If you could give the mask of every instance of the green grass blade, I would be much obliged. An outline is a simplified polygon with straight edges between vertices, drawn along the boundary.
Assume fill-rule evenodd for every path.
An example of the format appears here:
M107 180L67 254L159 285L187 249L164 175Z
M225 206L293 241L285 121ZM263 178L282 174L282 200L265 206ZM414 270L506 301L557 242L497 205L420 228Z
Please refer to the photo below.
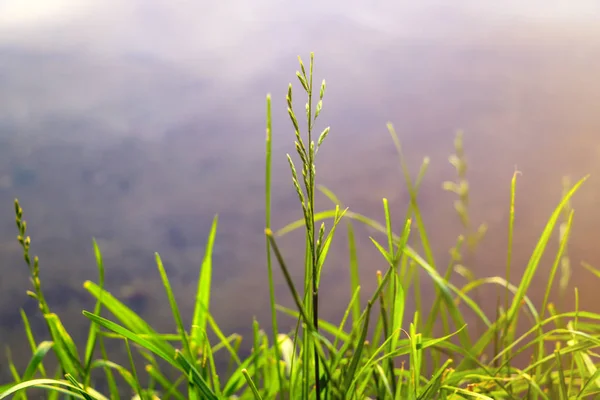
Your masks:
M434 397L434 395L438 393L439 389L441 386L443 375L447 370L450 365L453 361L449 359L438 369L429 381L425 386L420 393L417 398L419 400L426 400Z
M359 363L361 360L369 325L372 302L370 302L365 310L363 327L354 353L351 359L348 370L345 374L343 387L343 391L344 397L348 392L351 387L354 380L355 374L358 368Z
M44 315L51 332L54 343L53 348L63 370L73 376L80 377L84 376L82 367L79 360L77 349L71 337L62 324L58 316L52 313Z
M86 393L83 389L82 385L73 377L69 374L66 374L65 377L76 389L75 390L81 394L84 399L89 400L93 400L93 397Z
M393 295L394 304L392 310L392 321L391 332L399 332L402 327L403 321L405 302L405 295L403 287L401 282L399 278L395 272L392 278L392 284L394 291L394 297ZM396 348L398 340L398 335L394 335L394 336L391 342L390 349L392 350Z
M336 207L336 214L334 218L334 222L326 238L319 254L318 253L317 278L317 287L320 281L321 270L326 260L329 250L331 244L335 234L337 226L343 217L347 209L340 212L339 214L339 207Z
M361 313L361 309L360 292L355 292L360 285L358 258L353 225L351 219L347 219L347 239L349 255L350 289L352 294L358 293L358 297L352 306L352 320L354 324L359 320ZM324 195L330 199L335 206L339 206L341 208L345 208L340 200L333 192L323 185L319 185L318 188Z
M165 340L140 317L128 307L118 300L110 293L105 290L102 290L99 286L92 282L86 280L84 287L94 296L101 301L102 305L107 309L129 330L136 334L141 335L156 346L161 349L163 353L170 353L174 348Z
M302 318L305 324L312 327L312 322L309 318L304 308L303 303L296 289L283 257L280 252L276 243L272 231L266 228L265 233L270 242L277 259L279 263L285 278L286 282Z
M510 282L511 275L510 274L512 263L513 238L514 232L515 207L516 187L516 183L517 179L518 171L514 172L511 182L511 196L509 214L508 246L507 255L506 275L505 278L507 282ZM508 310L509 306L509 293L508 288L505 293L505 310Z
M220 341L220 343L229 353L232 358L238 366L241 365L242 362L234 348L231 345L229 340L225 336L215 321L210 313L207 313L207 319L210 326L212 330Z
M560 391L559 390L560 400L568 400L568 394L564 372L562 364L562 360L559 351L555 351L554 354L556 358L557 365L559 377L559 381L558 384Z
M343 330L350 313L351 309L354 309L354 304L358 301L360 290L360 286L357 286L348 305L341 321L336 331L330 330L332 331L328 331L333 334L335 338L334 340L333 347L337 348L340 340L347 341L348 337ZM324 329L322 330L326 330L324 327L325 323L321 321L319 327Z
M589 264L585 262L582 262L581 265L586 269L596 276L598 278L600 278L600 271Z
M50 341L43 341L38 345L36 350L25 371L21 379L24 381L31 380L34 375L36 370L38 369L46 355L52 348L54 345L54 343Z
M138 376L130 346L128 338L124 340L129 363L131 370L132 380L134 385L133 388L140 398L143 396L142 391L141 385L140 385Z
M85 353L84 366L86 373L88 373L96 345L97 337L97 325L91 324L88 336ZM104 275L105 277L102 255L99 247L95 239L93 241L93 248L97 267L99 276L99 287L102 291L104 287ZM94 314L100 315L102 302L98 298L94 310Z
M507 319L509 323L514 320L520 307L520 304L528 289L539 264L540 260L554 228L563 208L574 194L587 179L588 175L578 181L567 193L555 209L546 226L537 244L529 261L520 284L518 292L514 298L510 308L507 313Z
M158 346L155 342L141 337L137 334L107 319L91 313L87 311L83 311L83 314L92 321L126 338L131 340L162 358L169 363L179 369L179 364L175 360L175 349L167 343L163 342L163 346Z
M262 398L256 386L252 380L246 369L242 369L242 373L246 380L256 400L262 400Z
M23 309L20 309L20 313L22 318L26 335L33 355L37 351L38 347L37 345L27 316ZM46 376L46 371L44 367L43 362L39 362L38 368L42 377L45 378Z
M215 394L209 387L206 381L202 377L196 368L183 356L181 352L176 351L176 361L184 371L191 379L191 383L203 394L203 399L214 400L218 400L218 398Z
M231 375L229 379L225 385L222 392L224 397L228 397L233 395L242 389L245 384L245 378L243 377L242 370L245 369L249 370L252 369L254 364L258 363L258 367L262 367L262 365L269 361L265 358L260 356L260 353L255 352L245 359L242 363Z
M85 399L85 397L80 394L80 388L67 381L45 378L40 379L36 379L14 385L9 389L0 393L0 399L8 398L12 395L22 390L30 388L42 388L52 390L57 390L56 385L63 386L66 388L70 389L69 394L70 395L80 399ZM94 400L109 400L99 393L90 390L87 394Z
M272 153L272 126L271 103L271 97L269 93L266 98L266 129L265 152L265 229L271 229L271 191ZM269 292L269 297L272 335L273 341L277 341L279 333L278 329L277 318L275 292L275 286L273 276L273 268L271 255L270 242L268 238L265 238L266 246L266 253L267 269ZM285 398L283 378L279 368L276 368L277 372L277 378L281 389L280 394L280 399L283 400ZM280 361L281 357L279 347L276 342L273 348L275 355L275 359Z
M444 385L440 388L442 389L449 392L456 394L458 393L465 396L461 398L468 399L475 399L490 400L494 400L493 398L482 394L465 389L461 388ZM452 399L456 398L453 395Z
M103 369L108 368L117 371L119 374L131 388L133 390L139 393L138 386L136 379L132 373L124 367L114 362L107 360L95 360L92 364L92 368L101 368Z
M118 387L115 380L111 369L105 366L104 370L110 394L110 398L113 400L119 400L120 398ZM108 362L108 358L104 343L104 341L101 336L98 341L103 360Z
M357 252L353 226L350 219L347 224L348 243L349 255L349 263L350 275L351 289L352 293L358 293L356 300L353 304L352 309L353 322L356 323L360 317L360 309L361 303L360 296L360 292L356 292L360 287L359 269Z
M11 349L7 347L6 352L7 350L7 356L9 367L10 372L15 383L17 383L21 382L21 378L19 373L14 363L12 358L12 354L10 350Z
M201 268L198 284L195 306L191 330L191 340L194 348L202 348L203 342L203 334L206 330L207 318L207 313L209 309L212 271L212 255L219 217L215 215L211 228L207 242L204 257Z
M158 253L155 253L155 259L168 299L178 332L181 338L185 353L189 358L190 360L194 360L188 339L187 333L185 330L176 300L174 295L167 275L160 257Z
M212 389L215 393L216 396L221 397L221 390L220 379L218 375L214 359L213 349L210 345L208 336L205 332L204 342L207 344L206 349L207 349L204 353L208 360L209 374L212 379Z

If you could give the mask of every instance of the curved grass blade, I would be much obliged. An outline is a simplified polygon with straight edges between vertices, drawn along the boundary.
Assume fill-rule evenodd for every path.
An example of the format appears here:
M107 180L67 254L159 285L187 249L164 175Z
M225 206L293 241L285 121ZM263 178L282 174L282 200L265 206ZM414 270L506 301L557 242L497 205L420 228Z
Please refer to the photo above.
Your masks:
M175 367L179 369L179 364L175 360L175 349L167 343L163 342L165 346L159 346L153 341L141 337L137 334L109 320L84 310L82 314L94 322L136 343L157 355Z
M442 389L452 393L455 394L459 393L465 397L462 398L468 399L472 398L473 399L494 400L494 398L478 393L461 388L448 386L445 385L440 388Z
M104 368L102 369L108 368L112 369L118 372L125 381L134 391L138 391L138 384L135 378L131 372L124 367L114 362L107 360L95 360L92 364L92 368Z
M14 385L6 391L0 393L0 399L8 398L12 395L22 390L30 388L42 388L50 390L56 390L59 389L50 385L59 385L72 390L67 393L70 395L82 399L86 398L80 394L80 388L67 381L45 378L41 379L37 379L31 380ZM87 393L93 400L110 400L97 392L90 390Z
M128 307L107 291L102 289L97 285L90 281L86 281L83 286L94 296L122 323L124 327L136 334L140 335L146 340L150 342L164 353L168 353L173 351L173 347L164 339L147 323Z
M27 381L32 379L36 371L41 365L43 360L47 354L53 347L54 343L50 341L43 341L38 345L36 350L25 371L21 379L23 381Z
M66 374L65 377L68 381L72 383L72 384L85 400L93 400L93 397L86 393L83 389L82 385L74 378L69 374Z

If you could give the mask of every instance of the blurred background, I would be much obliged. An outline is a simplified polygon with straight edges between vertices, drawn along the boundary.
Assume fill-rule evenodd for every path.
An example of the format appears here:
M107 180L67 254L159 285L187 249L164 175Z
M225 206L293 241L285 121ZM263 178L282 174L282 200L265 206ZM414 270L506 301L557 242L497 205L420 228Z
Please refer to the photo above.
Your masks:
M386 123L393 123L400 137L411 173L416 176L424 156L432 159L418 196L438 265L445 268L458 235L464 232L452 205L457 196L442 189L443 182L457 178L449 160L457 130L463 130L471 196L470 213L473 224L487 223L488 234L464 264L477 276L504 275L511 177L518 168L513 283L518 281L546 221L560 199L565 175L574 182L588 173L593 174L574 199L575 221L569 252L573 269L568 299L573 298L572 286L579 286L581 307L600 312L594 289L598 283L579 263L600 264L597 237L600 227L598 171L600 167L600 81L596 76L600 59L600 5L595 1L473 1L279 2L272 0L206 2L151 0L0 0L0 343L11 348L13 355L29 351L18 309L25 309L39 335L46 333L35 302L27 297L28 273L16 235L13 201L19 197L32 239L32 252L40 257L42 283L52 310L59 314L76 340L85 337L89 324L80 310L93 308L93 299L81 286L86 279L98 281L91 241L96 237L104 256L108 289L162 332L176 331L154 261L155 250L161 254L187 322L191 316L199 269L212 219L220 215L214 257L212 312L225 333L249 333L253 316L266 328L269 320L264 230L264 169L265 95L273 94L273 228L279 228L302 216L286 159L287 151L295 156L293 131L286 110L287 85L293 81L295 111L302 116L306 99L295 76L299 54L308 66L310 52L315 51L315 82L328 81L318 132L330 124L331 133L317 156L317 181L335 192L350 209L383 221L382 197L390 199L396 230L400 229L409 198ZM341 232L323 271L322 316L338 322L350 296L346 240ZM368 294L385 263L368 239L375 232L356 225L360 268ZM281 239L281 246L295 277L302 278L303 235L295 232ZM539 289L529 293L540 299L553 257L548 257L538 270ZM289 304L286 287L277 272L277 293L282 304ZM497 297L484 293L480 301L493 307ZM0 355L0 373L8 379L6 357ZM294 321L282 315L282 329L291 329ZM320 195L319 209L329 209L333 205ZM424 278L424 297L432 295L432 285Z

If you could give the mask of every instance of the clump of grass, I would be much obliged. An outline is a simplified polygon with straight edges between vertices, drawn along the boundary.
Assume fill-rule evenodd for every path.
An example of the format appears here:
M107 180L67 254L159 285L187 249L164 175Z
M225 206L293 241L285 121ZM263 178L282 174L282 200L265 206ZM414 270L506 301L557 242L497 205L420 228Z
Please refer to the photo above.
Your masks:
M316 137L315 123L322 110L326 86L323 80L318 93L313 92L314 57L311 53L308 73L301 59L297 77L307 97L305 129L301 125L293 106L293 86L289 85L286 98L300 169L289 154L288 161L303 217L275 231L271 225L271 96L267 96L265 191L266 277L269 288L271 333L267 335L257 320L253 320L250 357L240 358L241 336L224 334L215 322L210 307L212 272L212 251L219 223L216 215L209 230L205 256L201 263L191 326L185 326L160 256L155 254L156 265L173 317L174 333L158 333L130 308L104 289L104 269L101 252L95 240L93 244L99 275L97 284L87 280L83 286L97 300L93 312L82 311L91 324L83 358L57 315L49 310L39 277L39 260L30 256L31 241L19 202L14 201L18 235L34 289L26 293L36 299L47 324L49 340L35 341L25 312L21 313L33 356L24 372L10 363L14 381L0 386L0 399L12 396L26 399L34 388L48 391L48 398L118 399L124 396L137 399L469 399L555 399L588 398L600 395L600 373L597 350L600 345L600 315L579 309L577 289L575 311L559 313L548 297L560 264L565 271L566 248L574 213L569 201L587 177L568 187L542 232L524 272L515 285L511 283L511 251L515 214L516 173L511 182L511 193L506 276L472 277L461 287L452 282L452 273L460 263L463 239L472 244L482 239L481 230L472 231L467 211L469 198L461 136L455 143L456 154L450 158L458 173L458 182L444 184L460 196L455 206L465 229L453 250L451 263L443 272L435 261L417 198L430 159L425 159L415 179L411 176L405 163L399 138L390 123L388 128L397 149L410 200L402 218L393 218L387 199L382 202L385 219L382 223L347 209L332 191L317 184L316 154L330 132L328 126ZM320 278L338 227L343 220L347 226L351 299L338 325L319 318L319 301L329 301L327 292L320 292ZM363 306L354 228L355 223L365 224L385 234L385 243L370 239L381 254L381 270L373 277L378 284ZM548 243L560 219L560 243L546 288L546 295L540 309L527 296ZM305 264L303 284L295 286L277 238L297 229L304 229ZM471 293L492 284L505 289L504 307L493 317L487 316ZM435 284L434 304L426 311L418 300L415 311L405 307L410 288L420 297L419 269ZM274 289L274 256L295 303L294 309L278 306ZM107 359L105 340L122 341L128 357L127 366ZM336 207L320 211L315 209L315 192L317 188L327 195ZM278 316L296 318L296 326L292 333L278 330ZM532 326L518 336L514 328L521 314L526 314ZM226 372L216 368L216 353L226 353L230 366ZM93 387L92 372L104 373L108 388ZM52 351L56 356L59 368L49 376L46 361ZM467 324L466 311L484 328L473 338L472 324ZM530 364L519 365L514 358L530 354ZM444 335L433 335L437 321L443 323ZM142 369L133 359L136 351L146 361ZM424 249L422 255L410 244L415 241ZM591 266L583 265L599 277L600 273ZM491 350L491 358L482 357Z

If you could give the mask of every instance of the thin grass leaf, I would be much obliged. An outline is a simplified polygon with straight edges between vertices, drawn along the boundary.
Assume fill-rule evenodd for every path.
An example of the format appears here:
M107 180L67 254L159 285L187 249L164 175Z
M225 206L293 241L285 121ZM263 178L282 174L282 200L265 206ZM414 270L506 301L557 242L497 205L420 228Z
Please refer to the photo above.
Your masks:
M212 255L219 217L215 215L211 228L208 239L206 244L204 258L202 264L199 278L194 312L190 336L191 336L192 347L195 349L202 348L203 344L203 333L206 329L207 319L207 314L209 310L212 269Z
M202 377L196 368L184 357L182 353L177 350L175 358L179 365L190 378L192 384L205 396L204 399L213 400L217 400L218 398L214 392L210 389L206 381Z
M349 258L349 267L350 275L351 293L356 293L357 289L360 285L360 279L358 269L358 260L354 230L350 217L347 221L347 231ZM333 192L323 185L319 185L318 189L330 199L335 206L339 206L341 208L345 208L340 200ZM359 292L358 296L352 307L352 320L354 324L360 317L361 312L360 305L361 307L360 294Z
M67 381L53 379L43 378L41 379L34 379L14 385L9 389L3 392L0 392L0 399L8 398L10 396L22 390L30 388L41 388L51 390L55 390L59 389L55 385L63 386L66 388L70 389L69 395L81 399L85 399L85 397L80 394L80 388ZM99 393L88 389L87 393L93 400L109 400Z
M343 217L347 209L343 210L338 214L339 209L336 206L336 215L334 218L334 222L324 242L323 246L321 250L317 255L318 259L317 272L317 287L319 286L321 271L324 264L326 260L329 250L331 244L335 234L337 226Z
M189 358L190 360L194 359L188 339L187 333L184 327L179 309L163 264L159 254L155 252L155 259L161 278L163 285L165 289L177 329L184 347L185 353Z
M84 399L89 400L93 400L93 397L86 393L81 384L73 377L69 374L66 374L65 377L76 389L75 390L81 394Z
M349 338L345 333L343 329L349 316L351 309L353 309L355 304L358 300L361 287L359 285L354 292L348 305L346 309L342 319L338 327L337 331L330 333L333 333L335 337L335 340L333 344L333 348L337 348L340 340L346 342ZM324 323L320 322L320 327L323 327Z
M65 372L73 376L82 377L84 372L80 363L77 349L71 337L62 324L58 316L52 313L44 315L51 332L54 343L53 349L59 361L61 366Z
M151 342L154 346L159 348L164 353L169 353L173 351L173 347L147 323L128 307L118 300L110 293L102 289L97 285L90 281L86 281L83 286L107 308L123 325L126 328L145 340ZM84 314L88 312L85 310Z
M7 348L6 350L7 354L6 354L8 361L9 367L13 380L17 383L21 382L21 378L19 373L13 361L12 356L10 349L11 348Z
M84 310L83 315L107 329L108 329L126 338L131 340L157 355L177 368L180 366L175 360L175 349L165 342L163 346L158 346L155 342L141 337L140 336L124 327L117 324L109 320Z
M92 368L106 368L117 371L119 374L131 388L133 390L139 393L138 387L139 385L136 380L135 376L128 370L124 367L112 361L106 360L94 360L92 364Z
M305 323L312 326L312 323L305 311L303 304L293 282L285 263L276 243L271 230L266 228L265 233L269 239L272 247L275 253L287 283L297 307Z
M364 322L360 336L354 353L352 357L350 362L349 367L345 374L343 386L343 395L345 396L353 385L354 379L355 374L362 356L362 352L364 348L366 337L368 330L369 323L372 304L371 301L367 306L364 316Z
M538 266L543 253L562 210L565 205L579 188L588 178L588 176L586 176L579 180L566 194L555 209L546 225L529 261L522 279L521 279L518 292L514 298L511 306L507 313L507 319L509 322L514 320L520 307L520 304L524 296L530 285Z
M392 317L391 332L399 332L402 327L403 321L405 301L405 296L402 284L397 274L395 273L392 278L392 286L394 290L392 313ZM394 335L390 344L390 351L396 348L398 340L398 336Z
M219 375L218 375L213 352L211 346L207 346L207 351L205 351L206 356L208 359L209 372L208 374L212 379L212 387L210 387L215 393L216 397L221 397L221 387ZM205 333L205 343L209 343L209 339L207 333ZM208 381L208 376L204 378Z
M461 388L448 386L445 385L441 387L441 389L452 393L455 394L459 393L463 395L465 399L477 399L490 400L494 400L494 398L478 393Z
M33 355L32 359L30 360L28 365L21 379L23 381L27 381L32 379L36 371L41 365L43 360L47 354L53 347L54 343L50 341L43 341L38 345L36 350Z
M262 400L262 398L256 387L256 386L252 380L246 369L242 369L242 373L246 380L256 400Z
M417 398L419 400L424 400L432 398L437 394L442 384L443 375L447 370L451 363L452 364L453 360L449 359L438 369L429 381L421 391Z
M84 366L86 373L89 371L90 366L96 345L98 329L96 324L91 324L89 332L85 351ZM93 238L93 247L99 278L99 288L103 291L105 275L103 261L101 252L96 240ZM94 309L94 314L100 315L102 303L100 299L97 299ZM88 383L89 376L86 382Z
M366 360L364 364L361 368L355 375L351 383L350 382L349 390L354 388L359 380L363 380L363 375L366 374L368 370L378 364L374 361L379 353L383 351L389 344L394 336L400 332L392 332L382 344L376 349L372 353L370 357Z
M597 269L592 266L586 262L581 262L581 265L586 269L596 276L596 277L600 278L600 270Z
M126 348L128 359L130 365L132 378L133 388L139 397L142 398L142 390L133 358L128 338L127 337L124 341Z
M593 394L598 392L593 392L592 386L595 386L597 391L598 387L598 380L600 377L600 369L597 369L584 383L576 397L576 399L580 399L587 395ZM560 367L559 371L561 378L561 383L564 388L566 394L566 386L564 382L565 376L564 378L564 373ZM556 357L560 357L559 355ZM556 353L559 354L559 352ZM567 397L564 398L567 399ZM562 386L561 389L562 391Z
M242 364L231 374L229 379L226 383L224 388L223 388L222 392L225 397L231 396L239 391L245 384L245 380L241 371L243 369L250 370L254 368L254 365L258 364L258 368L262 368L264 364L271 361L264 357L261 357L260 353L251 353L249 357L242 361Z
M38 348L30 325L29 320L24 310L20 308L20 312L24 327L27 339L33 354L37 352ZM38 368L42 377L45 378L46 376L46 371L43 364L43 360L38 364Z
M560 391L559 390L560 399L562 400L566 400L570 397L568 397L568 393L564 372L562 365L562 360L559 351L555 351L554 354L556 358L557 365L559 377L559 381L558 384Z

